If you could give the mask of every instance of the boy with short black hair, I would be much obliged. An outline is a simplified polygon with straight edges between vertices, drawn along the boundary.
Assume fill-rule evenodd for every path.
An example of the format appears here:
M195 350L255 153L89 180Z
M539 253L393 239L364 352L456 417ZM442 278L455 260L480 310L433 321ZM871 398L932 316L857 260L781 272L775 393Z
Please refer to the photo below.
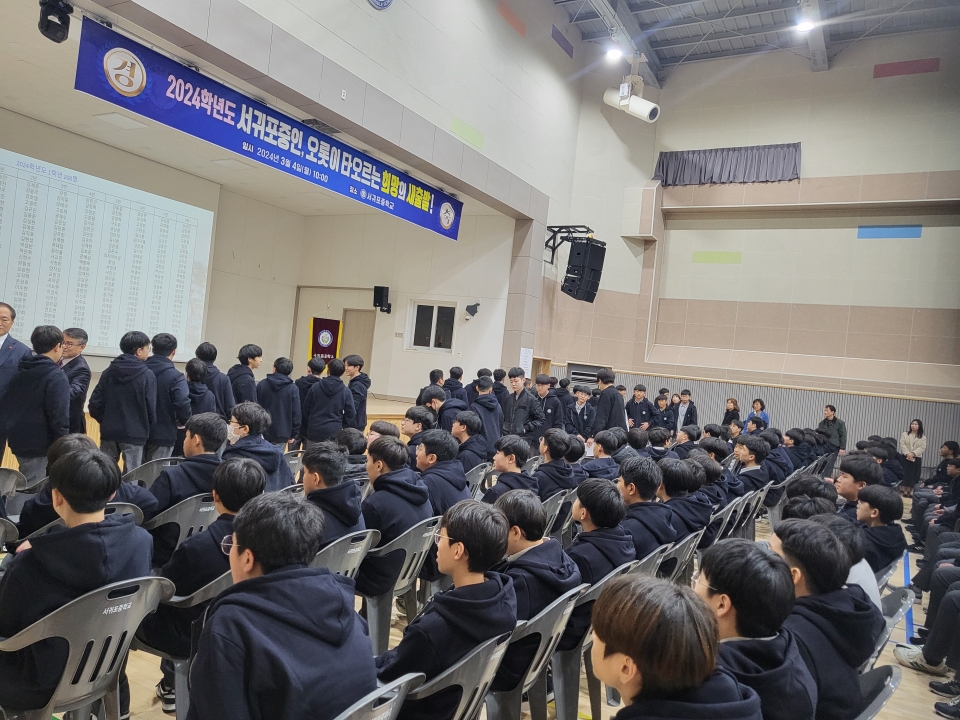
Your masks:
M434 516L440 516L456 503L471 497L463 467L457 458L459 446L455 438L446 431L435 429L424 432L421 443L417 446L417 467L421 473L420 480L428 489Z
M648 439L650 444L647 450L647 455L656 462L666 458L679 459L678 454L666 446L671 436L670 431L662 427L653 427L648 432Z
M355 416L353 420L347 427L352 427L362 432L366 428L367 418L367 403L369 388L371 384L370 376L362 372L364 361L362 357L356 354L350 354L343 358L345 369L344 375L349 379L348 387L352 395L355 408Z
M576 485L572 472L564 457L570 448L569 437L562 429L552 428L545 432L540 442L539 450L544 460L533 474L538 484L540 499L544 501L558 493L573 489ZM565 515L563 508L559 516Z
M314 445L303 454L303 491L307 500L320 508L324 515L324 528L320 543L321 549L346 535L366 530L361 511L361 494L359 485L355 482L344 481L344 475L347 464L344 455L336 444L328 441Z
M237 357L238 363L228 369L227 376L230 381L235 402L258 402L258 388L253 371L259 368L262 363L263 350L255 344L245 344L240 349Z
M207 366L198 358L193 358L186 363L185 372L192 414L217 413L217 405L216 398L204 382L207 372Z
M577 486L589 476L581 463L586 451L585 443L575 436L568 435L568 439L570 444L570 448L567 452L564 457L573 476L573 480Z
M726 465L720 464L730 454L729 447L725 441L715 438L702 438L698 446L702 450L706 451L711 459L721 465L722 479L719 481L730 500L744 495L746 491L741 480Z
M361 487L369 481L366 472L366 450L368 442L360 430L353 428L345 428L337 433L334 441L341 452L345 455L346 465L343 476L343 481L354 481ZM392 428L397 429L392 424Z
M676 437L676 442L671 449L676 453L679 459L684 460L688 455L690 450L696 447L696 443L700 439L701 433L700 428L695 425L686 425L678 430Z
M657 496L673 513L671 523L677 531L679 540L709 526L713 511L713 504L707 496L698 492L705 478L705 472L694 460L663 459L659 464L663 481L657 491Z
M543 425L538 430L534 439L538 445L546 431L552 428L563 430L565 425L565 411L562 403L552 388L550 377L544 374L538 374L535 380L535 393L536 399L540 404L544 419Z
M509 490L522 489L527 489L539 495L539 489L536 479L530 475L522 472L522 468L529 459L531 454L529 443L525 439L515 435L503 435L495 444L496 451L493 460L494 470L497 474L496 483L483 494L482 502L494 504L498 498Z
M627 461L621 466L617 486L627 507L625 519L620 523L624 529L633 539L637 559L642 560L662 545L675 542L679 535L673 524L673 511L664 504L657 501L657 494L662 481L662 473L657 463L649 458L635 458Z
M433 411L437 418L437 426L447 432L451 431L457 415L461 412L467 410L466 402L454 397L447 398L443 388L431 385L424 389L422 396L422 404L427 408Z
M271 420L270 414L257 403L245 402L237 405L232 409L227 431L228 443L221 454L224 460L230 457L248 457L257 461L263 468L267 476L266 485L266 492L278 491L295 483L292 472L282 453L276 446L265 439L262 434L270 424Z
M762 463L766 458L769 451L769 446L766 441L756 435L740 435L734 443L734 455L741 464L738 476L747 492L759 490L768 484L770 480L768 473Z
M443 382L442 387L448 394L448 398L462 400L466 405L468 399L466 391L462 383L463 369L458 366L450 367L448 378Z
M300 435L302 412L299 391L290 376L293 370L293 363L289 358L281 357L276 359L273 366L274 372L268 375L256 385L256 402L269 412L272 421L264 432L264 437L281 451L285 452L289 443L293 443Z
M766 421L762 418L756 415L752 415L747 419L745 428L746 434L753 435L757 435L768 427L767 426Z
M156 422L151 426L148 440L144 450L144 462L171 457L177 441L178 430L194 412L190 400L189 391L185 377L178 371L173 362L178 344L176 337L168 333L158 333L151 339L152 355L146 359L146 365L156 377Z
M857 522L857 504L859 492L867 486L882 484L882 471L880 467L872 457L866 453L856 454L852 452L843 457L840 464L840 473L834 482L838 495L845 500L844 505L838 510L838 514L854 522Z
M306 397L312 386L321 380L326 367L326 363L324 359L318 355L310 359L307 364L307 374L300 377L295 381L300 396L301 408L301 418L302 416L302 410Z
M582 463L583 470L587 473L588 477L594 477L614 480L620 475L620 466L612 456L620 447L616 434L608 430L602 430L593 437L594 458Z
M415 406L408 409L405 414L400 426L400 432L409 438L407 445L409 466L413 469L417 469L416 455L418 446L422 440L423 433L435 427L436 417L432 411L422 406Z
M515 434L525 438L536 448L536 444L531 441L538 436L538 432L544 425L542 406L535 393L525 386L525 372L523 368L513 366L508 373L510 388L508 395L502 402L504 421L503 434Z
M491 390L493 383L492 371L488 368L480 368L477 372L475 379L465 387L466 395L468 406L472 406L476 401L479 395L479 381L483 378L489 379Z
M506 400L510 393L510 391L504 383L503 381L507 378L507 371L501 368L496 368L493 372L493 377L494 383L493 388L493 392L498 401L501 405L501 409L505 407Z
M865 558L873 571L877 573L902 557L907 545L901 526L897 523L903 516L903 501L897 489L880 485L869 485L858 491L857 520L863 525L866 542Z
M457 458L463 467L464 473L488 461L487 448L487 443L482 434L482 422L475 412L464 411L457 414L451 433L459 443Z
M312 386L307 394L303 404L301 429L307 449L312 443L333 439L340 429L352 426L356 413L352 394L341 379L345 371L344 362L334 357L327 364L328 375Z
M229 421L229 414L231 410L237 403L234 396L230 379L217 368L214 363L218 355L218 350L212 343L204 342L195 349L195 356L205 364L207 371L203 381L215 396L217 403L217 411L225 421Z
M770 449L762 465L766 468L770 482L781 485L794 470L793 463L785 449L781 446L782 436L778 430L767 429L758 434L768 445ZM769 508L776 505L784 494L784 487L775 489L770 489L764 499L764 505Z
M578 385L573 388L574 398L573 403L567 408L566 419L566 429L569 434L578 438L586 443L592 436L592 428L595 415L595 407L589 403L591 396L588 388L582 385Z
M388 421L382 420L378 420L371 423L366 435L366 439L368 444L379 437L384 436L400 438L400 429L394 424Z
M643 456L648 457L649 436L647 431L636 427L630 430L627 435L627 442L636 452L637 456Z
M478 416L481 422L481 429L480 434L485 439L487 448L487 458L492 458L495 451L495 443L501 437L503 430L503 412L500 403L493 392L493 380L487 376L480 376L474 383L477 394L469 409Z
M625 406L629 428L636 428L640 430L647 430L653 417L654 409L653 405L646 397L646 386L642 384L636 384L633 390L633 397L627 401Z

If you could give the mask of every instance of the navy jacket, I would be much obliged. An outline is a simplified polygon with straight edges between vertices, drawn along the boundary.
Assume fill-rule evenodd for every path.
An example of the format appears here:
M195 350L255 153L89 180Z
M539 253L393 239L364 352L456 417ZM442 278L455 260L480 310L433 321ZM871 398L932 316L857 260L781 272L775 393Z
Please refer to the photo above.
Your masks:
M258 402L257 385L253 371L248 365L238 363L228 369L227 374L236 404L247 401L252 402Z
M232 409L237 403L235 399L229 378L225 375L211 362L205 363L207 369L207 373L203 381L214 395L217 403L217 410L223 419L229 421Z
M564 459L541 463L533 475L539 489L539 494L541 502L558 493L574 489L576 485L571 468ZM565 513L561 509L561 516Z
M597 404L595 416L591 431L591 436L595 436L600 431L618 427L627 430L623 399L615 387L611 385L602 391Z
M524 388L518 395L509 391L502 403L504 419L503 434L515 434L528 439L536 437L538 430L545 424L541 404L533 392Z
M677 453L671 449L664 447L648 445L645 450L648 457L656 462L658 462L665 458L680 459Z
M303 404L302 435L312 441L320 441L332 439L343 427L350 427L355 418L355 409L351 392L343 383L340 378L327 376L312 386Z
M646 698L641 695L614 715L612 720L766 720L761 712L761 703L756 693L750 688L740 684L722 668L717 668L711 676L696 689Z
M216 453L206 453L183 459L180 464L165 467L147 492L156 500L155 514L163 511L195 495L211 493L213 488L213 475L222 461ZM173 524L167 523L150 531L154 541L154 562L156 566L161 566L171 559L179 536L179 528Z
M739 497L743 496L747 490L744 486L742 480L728 468L724 466L720 482L727 494L728 498Z
M620 525L633 539L637 559L642 560L659 547L666 544L675 542L678 538L678 533L673 524L674 513L666 504L653 501L642 501L627 506L626 516Z
M447 378L443 384L443 388L446 393L448 398L461 400L466 404L468 404L468 394L461 382L462 381L451 378Z
M84 408L91 379L91 371L85 358L81 354L61 366L70 386L70 403L69 420L71 433L86 433L86 424Z
M903 553L906 549L906 542L901 526L896 523L874 527L864 527L864 534L866 541L866 547L865 558L873 571L878 572L903 557Z
M575 484L578 485L584 480L588 479L589 475L584 469L580 461L575 463L570 463L569 466L574 479Z
M692 425L698 425L698 412L695 403L691 400L688 404L684 414L682 423L680 419L680 403L673 406L675 421L677 424L677 430L681 429L683 426Z
M744 486L746 492L751 492L762 489L770 480L767 469L762 465L754 467L744 467L739 471L738 476Z
M306 398L306 395L313 386L323 378L321 376L309 374L298 378L295 382L296 385L300 394L301 402L301 409Z
M8 334L0 346L0 399L2 399L13 377L18 371L20 359L32 355L31 348Z
M853 522L857 523L857 501L847 501L837 510L837 514L840 515Z
M90 415L99 422L102 440L145 446L157 419L156 409L157 393L156 377L146 364L132 355L122 354L113 360L102 374L89 402Z
M321 548L349 534L362 531L367 529L361 513L361 498L360 487L354 482L344 481L337 485L318 489L307 494L306 499L320 508L324 515L325 521L321 544Z
M777 636L769 639L739 638L720 642L717 663L729 672L742 684L754 690L759 696L764 720L808 720L813 717L817 703L817 688L801 656L797 642L789 630L781 629Z
M517 620L516 598L511 577L494 572L486 572L486 582L436 593L418 617L406 626L399 645L376 658L379 681L390 682L407 673L425 673L427 682L445 671L482 643L514 630ZM403 720L446 720L452 716L459 701L459 690L449 689L422 701L405 703L400 715Z
M151 426L148 441L151 445L162 446L172 446L176 443L178 426L182 426L191 417L192 411L187 382L183 374L177 370L173 362L167 357L152 355L144 362L156 377L156 423Z
M438 420L437 424L440 429L451 432L457 415L462 412L467 410L467 406L465 401L456 398L452 398L445 401L442 405L438 413Z
M713 512L713 505L705 494L698 492L686 496L672 498L664 503L673 513L670 524L677 530L677 540L681 540L690 535L708 526Z
M640 456L641 453L628 444L624 444L619 448L610 456L616 462L619 467L625 460Z
M481 501L492 504L502 495L510 490L519 489L527 489L539 495L539 487L535 478L524 473L503 472L498 475L495 484L485 492Z
M324 569L290 565L256 578L246 580L224 591L210 606L191 669L191 684L204 691L191 693L190 720L270 718L274 720L331 720L376 687L376 671L370 641L354 608L354 582Z
M439 461L433 466L422 472L420 480L428 490L433 516L440 516L459 501L471 498L463 467L458 459Z
M361 509L366 528L380 531L381 535L379 546L386 545L420 522L434 516L428 489L414 471L408 468L402 468L382 475L374 481L374 491L362 502ZM392 553L382 558L366 558L361 565L357 579L357 591L363 595L374 596L385 594L395 583L403 563L402 554Z
M29 355L20 360L18 373L14 376L0 405L0 421L4 426L0 431L0 437L6 437L14 454L23 457L44 457L52 442L69 433L69 417L70 387L66 377L54 361L45 355Z
M794 466L785 448L779 446L771 449L768 457L764 460L763 465L767 470L769 479L775 484L781 483L794 471ZM777 504L785 492L785 488L779 488L775 490L771 489L765 497L764 502L765 507L771 507Z
M858 667L869 658L885 625L884 617L860 587L854 585L824 594L797 598L793 611L784 623L784 627L795 635L803 659L817 687L818 698L816 720L850 720L863 708L858 676Z
M497 399L505 413L506 410L506 402L507 398L511 393L508 387L504 383L495 381L493 387L493 393Z
M244 457L252 459L259 463L266 473L266 481L265 492L280 490L294 484L294 479L289 466L281 451L260 435L253 436L248 435L241 438L232 445L228 443L223 452L222 456L224 460L234 457Z
M601 478L615 480L620 477L620 471L619 466L613 458L609 457L597 458L581 461L581 468L586 472L588 477L593 478Z
M271 373L256 385L256 401L271 414L271 424L263 433L265 438L273 444L285 443L300 436L301 422L301 406L299 392L296 386L289 376L276 373Z
M660 427L668 430L672 432L676 431L676 416L674 410L669 406L662 410L655 408L650 427Z
M807 442L802 442L798 445L788 447L784 446L784 449L790 458L795 469L805 467L816 460L816 455L813 450L811 444Z
M229 558L222 552L221 542L225 536L232 534L233 514L224 514L219 516L206 530L185 540L162 568L160 574L173 582L178 596L190 595L229 571ZM180 609L161 604L156 612L146 616L136 635L152 647L180 658L189 657L191 646L191 627L194 620L200 618L211 601L190 608Z
M369 480L366 468L366 455L346 455L347 464L342 481L354 481L361 489Z
M71 529L57 528L31 541L32 549L16 554L0 581L0 637L10 637L78 597L111 583L150 575L151 543L149 533L135 525L133 516L110 515L103 522L84 524ZM0 654L0 701L5 710L42 709L51 697L59 681L67 659L67 648L63 642L42 641L20 651Z
M532 547L513 560L507 559L493 568L497 572L508 575L513 581L517 604L517 620L529 620L537 615L561 595L581 585L581 575L576 565L566 554L557 540L546 539L542 544ZM493 690L508 690L514 688L521 680L534 656L539 643L539 637L529 637L511 645L505 654L492 686Z
M540 404L544 419L543 425L535 433L534 438L538 443L548 429L555 428L564 429L565 423L565 413L564 406L555 394L548 393L545 397L541 397L536 393L536 399Z
M463 467L465 473L480 465L489 461L491 457L488 453L487 443L483 435L475 435L469 437L460 444L457 459Z
M481 434L485 440L487 446L486 457L491 460L496 451L494 446L496 442L502 436L503 420L503 410L493 393L488 393L484 395L479 395L474 403L470 405L469 409L478 415L482 423L482 429Z
M691 450L697 447L696 442L689 440L682 443L678 443L672 446L671 450L676 454L678 458L682 460L687 458Z
M632 397L627 401L625 406L628 420L633 420L633 427L640 428L643 423L651 423L655 409L653 404L645 396L639 403Z
M192 412L193 414L210 413L215 413L219 414L215 397L205 383L201 382L188 382L187 384Z
M408 462L409 466L413 471L418 472L416 461L416 456L417 448L422 441L423 432L419 432L411 436L407 444L408 456Z
M349 390L353 398L355 410L355 417L351 423L344 427L352 427L361 431L365 430L367 422L367 398L371 380L367 374L361 372L357 375L349 380Z
M591 431L594 421L596 412L595 408L588 403L581 407L579 407L575 404L567 409L566 418L566 429L569 434L582 437L586 440L593 436Z

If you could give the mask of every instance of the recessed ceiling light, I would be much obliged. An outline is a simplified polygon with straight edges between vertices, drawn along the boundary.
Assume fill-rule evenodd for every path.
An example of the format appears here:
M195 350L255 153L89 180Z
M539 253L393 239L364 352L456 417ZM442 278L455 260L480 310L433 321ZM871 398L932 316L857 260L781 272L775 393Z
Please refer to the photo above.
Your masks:
M147 125L122 114L118 113L106 113L92 116L102 121L123 129L137 129L147 127Z
M238 160L231 158L214 160L212 162L228 169L239 171L253 170L253 166Z

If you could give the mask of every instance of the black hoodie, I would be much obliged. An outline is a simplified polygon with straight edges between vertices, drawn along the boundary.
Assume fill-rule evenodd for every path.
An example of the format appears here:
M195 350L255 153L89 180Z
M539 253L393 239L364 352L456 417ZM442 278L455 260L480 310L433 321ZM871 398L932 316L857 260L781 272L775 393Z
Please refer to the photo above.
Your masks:
M681 540L688 536L706 527L709 523L714 510L713 505L708 496L699 491L689 495L671 498L664 503L672 512L671 524L678 532L677 540Z
M365 430L367 421L367 398L371 381L368 375L360 371L356 376L350 379L349 384L349 389L353 398L355 409L355 416L352 422L344 427L352 427L362 432Z
M233 394L234 399L237 404L248 401L251 402L258 402L257 389L257 383L252 369L247 365L238 363L228 369L227 374Z
M102 374L89 400L88 407L91 416L100 423L101 440L144 446L150 436L151 428L157 421L156 409L157 391L156 377L146 364L133 355L122 354L113 360Z
M442 386L450 399L457 399L463 401L466 406L468 399L467 392L459 379L447 378L444 382Z
M261 435L248 435L241 438L232 445L228 443L222 454L224 460L234 457L243 457L252 459L259 463L266 474L265 492L280 490L294 484L294 479L289 466L281 451L268 441Z
M617 464L619 466L625 461L632 458L640 457L640 453L638 451L628 444L624 444L614 452L611 456Z
M207 386L202 382L187 382L192 414L211 413L218 413L216 398Z
M498 498L505 493L511 490L518 489L523 489L530 490L539 496L539 488L535 478L524 473L503 472L498 474L495 484L485 492L481 501L491 504L495 503Z
M901 558L906 548L906 542L902 527L896 523L872 527L864 527L864 535L866 540L865 557L872 570L876 573L885 568L895 561Z
M416 454L418 445L422 442L423 430L411 436L407 443L408 459L408 465L413 471L418 472L416 461Z
M767 468L761 465L750 467L744 467L739 471L738 476L745 488L746 492L751 492L762 489L770 480Z
M230 416L232 409L237 403L235 400L231 384L229 378L225 375L211 362L205 362L207 373L203 381L214 395L217 403L217 410L223 419L229 421Z
M60 527L31 540L32 548L15 555L0 582L0 637L11 637L45 616L83 595L111 583L150 575L151 539L148 533L135 525L133 516L107 516L101 523L86 523L71 529ZM5 710L37 709L46 705L58 684L67 659L67 647L61 640L43 640L19 651L0 654L0 702Z
M344 481L339 484L314 490L306 495L307 500L316 505L322 510L325 519L324 530L321 541L322 548L346 535L367 529L361 513L361 495L359 485L354 482Z
M331 720L377 687L376 670L369 639L355 610L353 581L323 569L291 565L239 583L224 591L210 606L190 673L192 687L204 690L191 693L188 717L192 720L270 718L274 720Z
M438 413L438 427L448 432L452 431L453 424L456 418L459 413L467 410L466 402L457 398L450 398L443 403Z
M17 523L20 539L32 533L59 519L52 503L52 489L48 483L43 485L37 494L33 495L25 502ZM156 513L157 501L147 490L134 483L122 482L111 501L127 503L135 505L141 509L145 521L151 519Z
M516 598L511 577L488 571L484 583L451 589L436 594L418 617L406 626L399 645L376 658L380 682L390 682L407 673L425 673L427 682L449 668L482 643L514 630L517 622ZM451 717L459 700L459 693L456 689L443 692L423 701L405 703L400 716L405 720L445 720Z
M476 402L480 394L477 387L477 382L479 378L475 379L465 386L466 400L468 406Z
M350 427L356 416L352 394L339 377L328 376L315 383L308 393L303 405L302 420L302 433L304 437L315 442L332 439L343 427Z
M596 412L591 430L591 436L595 436L599 431L616 428L621 428L626 432L627 426L624 400L620 395L616 388L611 385L604 389L599 396L596 408Z
M373 483L374 490L361 504L362 515L367 529L378 530L381 534L378 546L386 545L420 522L434 516L429 492L416 473L407 467L380 475ZM394 585L403 563L402 554L391 553L381 558L366 558L361 565L357 580L357 591L363 595L374 596L385 594Z
M268 441L275 444L285 443L300 436L301 422L301 405L298 389L289 376L278 373L271 373L256 385L256 401L271 414L271 425L262 433Z
M19 370L10 383L0 406L0 437L6 436L14 454L23 457L43 457L54 441L70 432L70 382L54 361L45 355L27 355L19 361Z
M366 455L346 455L347 462L342 481L353 481L361 488L366 485L369 479L366 468Z
M851 586L823 594L797 598L793 611L784 624L796 637L803 658L817 686L818 699L816 720L850 720L863 708L857 668L872 655L877 640L885 625L883 616L859 586Z
M469 489L463 468L458 459L439 462L421 473L420 481L427 487L434 516L441 516L451 507L462 500L469 499L473 496ZM420 578L431 581L439 579L441 575L437 567L436 554L436 546L432 545L422 568Z
M495 381L493 387L493 393L504 411L506 410L505 405L508 398L511 393L510 389L502 382Z
M146 366L156 376L156 423L151 426L148 441L151 445L166 447L175 445L178 427L183 425L188 420L192 413L189 391L186 379L170 358L158 355L151 355L145 362Z
M463 467L464 472L468 472L474 468L490 460L492 456L488 455L488 450L486 441L483 435L478 434L469 437L459 445L457 460Z
M743 484L741 479L728 468L724 466L720 482L730 500L735 497L741 497L746 493L746 489Z
M318 382L322 379L321 376L309 374L298 378L295 382L299 392L302 406L307 394L314 384Z
M612 720L767 720L761 714L761 703L754 690L740 684L723 669L718 668L705 682L695 689L651 697L640 696L616 714Z
M156 498L158 505L157 512L161 512L195 495L211 493L213 488L213 474L222 462L216 453L207 453L183 459L179 464L165 467L148 491ZM171 559L179 536L178 525L167 523L151 531L154 541L154 561L157 566L161 566Z
M614 458L607 456L602 458L586 459L581 462L581 467L588 477L593 478L602 478L616 481L620 474L619 465Z
M674 513L666 504L653 501L642 501L627 506L627 513L620 526L633 538L637 559L642 560L659 547L666 544L675 542L679 535L673 525Z
M656 462L658 462L664 458L679 459L679 455L671 449L666 447L649 445L645 450L646 450L649 457Z
M816 455L810 443L804 441L796 445L788 447L784 445L784 449L789 457L795 469L806 467L816 460Z
M801 656L796 640L789 630L782 629L775 637L762 639L750 638L734 638L720 642L717 660L718 664L732 674L741 684L751 688L759 695L764 720L808 720L813 717L817 702L817 688Z
M794 470L794 466L785 448L778 446L771 449L763 464L768 472L769 480L776 484L782 483ZM785 487L774 490L769 490L763 502L766 507L771 507L777 504L785 491Z
M499 402L493 393L479 395L474 403L470 405L470 410L478 415L482 424L481 434L487 445L487 457L492 458L496 452L494 446L496 442L502 436L503 420L503 412Z
M576 484L571 467L562 459L541 463L533 475L538 485L541 502L552 496L575 488Z
M682 443L678 443L672 446L671 450L682 460L687 458L691 450L697 447L696 442L689 440Z

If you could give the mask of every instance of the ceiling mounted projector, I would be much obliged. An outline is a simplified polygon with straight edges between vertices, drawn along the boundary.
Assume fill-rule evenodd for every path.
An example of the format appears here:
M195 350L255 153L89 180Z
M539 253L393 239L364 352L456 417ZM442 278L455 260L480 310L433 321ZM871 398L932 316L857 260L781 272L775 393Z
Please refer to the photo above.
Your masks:
M645 99L639 94L634 94L631 82L625 82L618 88L607 89L604 93L603 100L605 104L623 111L648 123L655 123L661 111L658 105ZM641 80L640 85L641 92L643 86Z

